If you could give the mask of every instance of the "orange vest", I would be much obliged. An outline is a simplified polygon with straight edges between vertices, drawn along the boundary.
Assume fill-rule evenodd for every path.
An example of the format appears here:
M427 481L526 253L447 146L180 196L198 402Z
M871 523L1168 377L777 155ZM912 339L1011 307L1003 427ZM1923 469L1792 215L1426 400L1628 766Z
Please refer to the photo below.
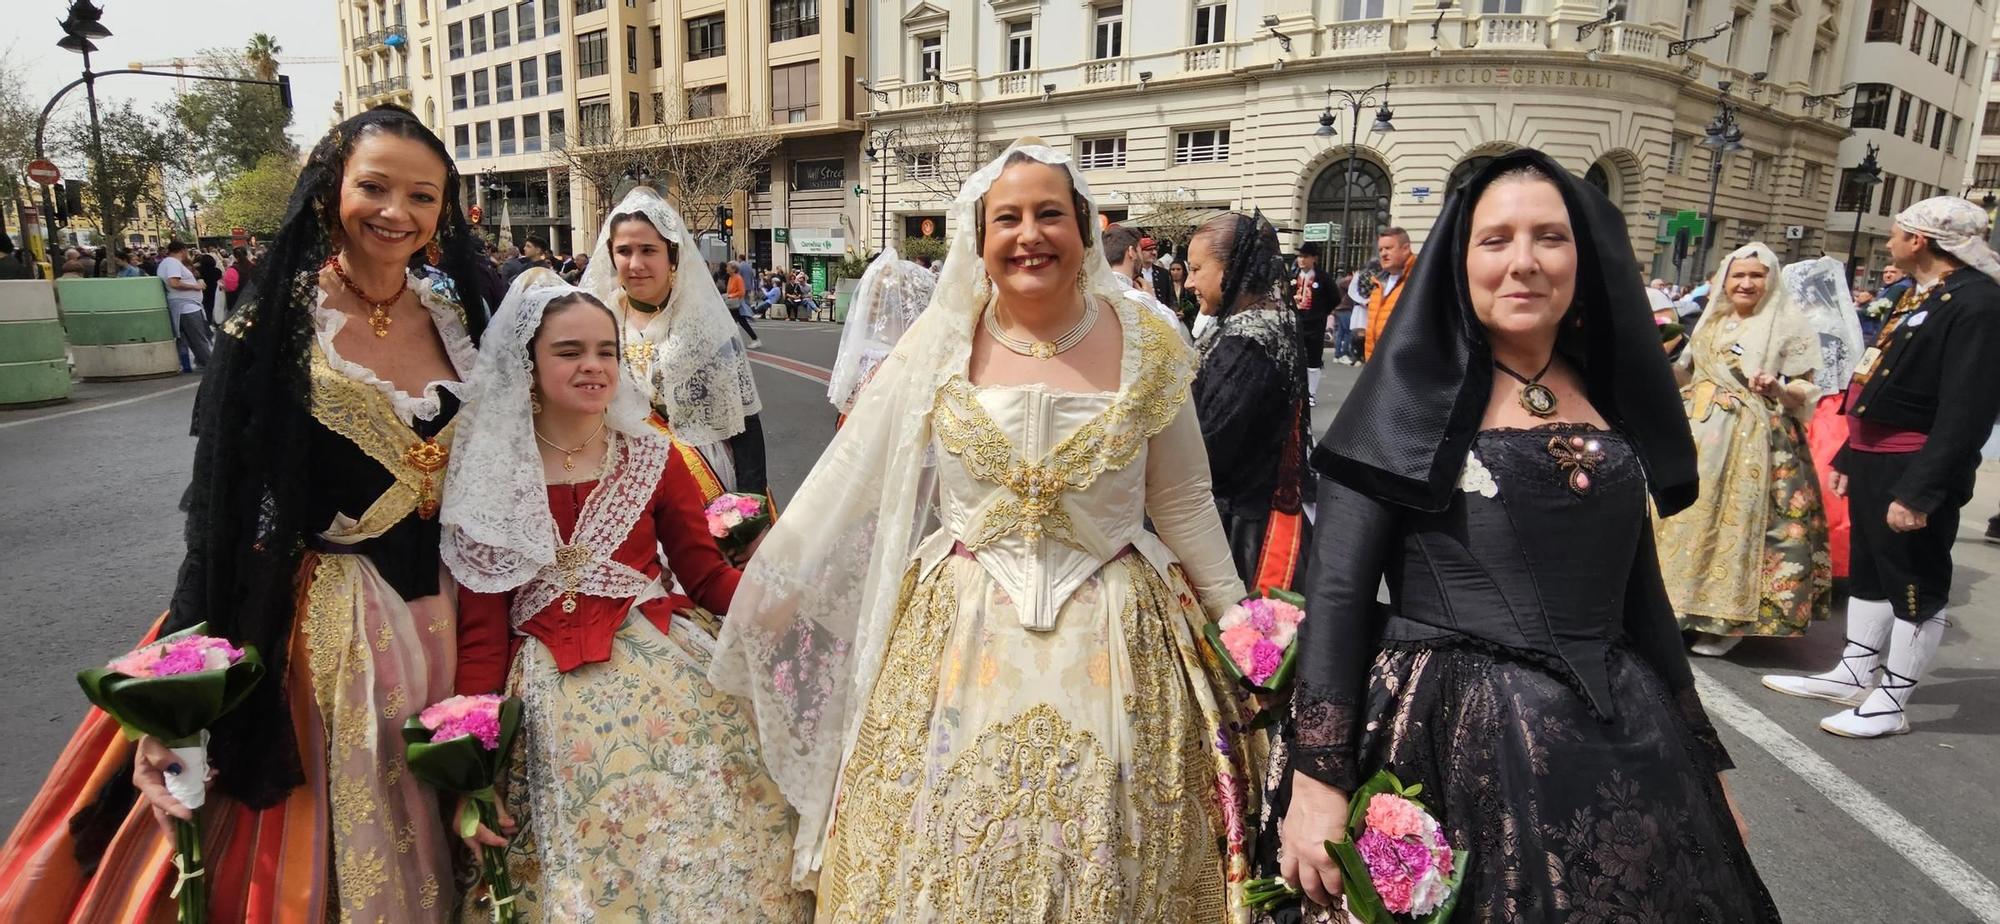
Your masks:
M1413 251L1392 289L1379 284L1370 296L1367 308L1366 337L1364 344L1364 361L1371 357L1378 344L1389 317L1399 300L1417 257Z

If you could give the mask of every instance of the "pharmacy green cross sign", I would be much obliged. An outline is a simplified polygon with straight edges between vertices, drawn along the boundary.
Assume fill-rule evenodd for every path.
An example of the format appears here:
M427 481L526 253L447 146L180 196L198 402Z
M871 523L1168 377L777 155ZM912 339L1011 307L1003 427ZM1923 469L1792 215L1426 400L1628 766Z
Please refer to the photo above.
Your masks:
M1699 237L1704 234L1706 222L1698 212L1689 210L1676 213L1666 226L1665 230L1669 237L1675 237L1684 231L1691 237Z

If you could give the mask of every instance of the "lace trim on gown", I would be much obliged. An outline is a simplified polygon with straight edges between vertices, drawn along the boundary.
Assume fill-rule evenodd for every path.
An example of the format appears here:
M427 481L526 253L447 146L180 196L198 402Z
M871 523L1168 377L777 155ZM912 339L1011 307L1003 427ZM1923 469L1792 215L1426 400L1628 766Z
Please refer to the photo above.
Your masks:
M415 292L421 305L428 311L458 380L436 380L428 383L418 395L410 395L365 366L342 357L335 346L335 338L350 320L348 315L324 305L327 291L315 283L310 309L315 329L315 336L330 368L346 377L378 389L390 400L399 418L406 424L413 425L416 419L433 420L441 410L440 388L450 391L461 400L465 397L464 387L476 363L478 352L467 331L460 306L432 291L426 281L412 273L408 275L411 291Z

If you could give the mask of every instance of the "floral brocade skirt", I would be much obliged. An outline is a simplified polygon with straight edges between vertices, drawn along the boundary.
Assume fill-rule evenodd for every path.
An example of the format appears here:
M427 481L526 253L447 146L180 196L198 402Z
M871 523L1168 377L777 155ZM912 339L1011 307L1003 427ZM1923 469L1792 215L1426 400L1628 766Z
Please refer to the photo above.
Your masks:
M1204 616L1177 568L1164 577L1140 555L1130 554L1107 563L1062 606L1052 632L1025 628L1013 603L975 560L952 554L921 576L914 566L906 579L897 620L855 744L843 772L819 882L820 922L1018 922L1092 924L1221 922L1241 919L1239 884L1247 874L1244 840L1248 756L1228 731L1236 713L1212 656L1194 633Z
M509 864L523 921L578 922L810 921L813 897L790 887L795 817L766 771L749 711L741 702L718 691L705 679L714 644L713 618L705 613L676 613L665 635L634 608L613 639L610 660L560 672L539 640L527 639L514 659L509 689L523 700L523 725L504 795L519 832L510 844ZM467 920L490 920L483 896L468 903Z
M1736 828L1710 759L1657 674L1629 649L1614 647L1607 658L1615 718L1602 722L1573 688L1539 665L1475 647L1414 647L1383 650L1372 667L1362 743L1362 779L1386 767L1407 784L1422 783L1426 805L1437 815L1453 847L1470 849L1470 860L1452 921L1464 924L1614 924L1618 922L1768 924L1780 919Z

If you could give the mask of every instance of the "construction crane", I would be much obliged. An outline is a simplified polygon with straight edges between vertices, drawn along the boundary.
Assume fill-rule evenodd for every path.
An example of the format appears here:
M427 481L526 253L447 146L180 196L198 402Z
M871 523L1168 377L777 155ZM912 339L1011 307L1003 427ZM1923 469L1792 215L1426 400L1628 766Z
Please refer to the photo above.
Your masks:
M183 75L188 68L239 63L244 60L239 56L207 55L197 55L167 59L129 62L128 67L132 69L147 69L170 68ZM293 56L287 55L275 59L280 67L296 64L335 64L341 62L341 58L330 56ZM186 93L187 87L184 75L177 83L177 93Z

